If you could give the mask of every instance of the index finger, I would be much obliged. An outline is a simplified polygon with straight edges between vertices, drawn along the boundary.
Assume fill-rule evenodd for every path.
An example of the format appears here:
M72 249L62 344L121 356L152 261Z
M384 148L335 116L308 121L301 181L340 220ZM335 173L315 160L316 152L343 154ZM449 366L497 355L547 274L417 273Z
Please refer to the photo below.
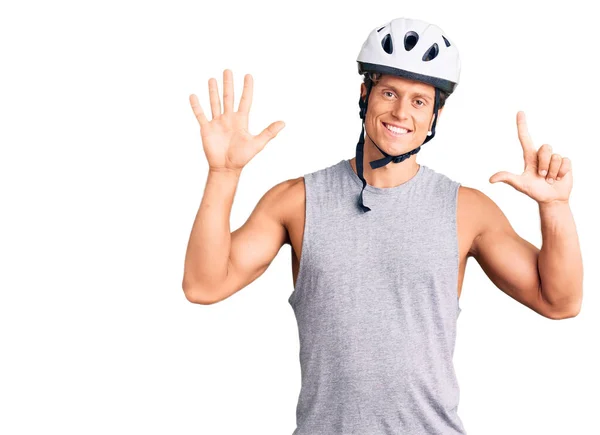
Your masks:
M529 134L526 122L525 114L522 110L517 113L517 122L518 136L523 148L524 152L535 152L534 144Z
M246 74L244 78L244 85L242 94L240 102L238 109L239 112L243 112L247 114L249 111L252 103L253 91L253 79L250 74Z

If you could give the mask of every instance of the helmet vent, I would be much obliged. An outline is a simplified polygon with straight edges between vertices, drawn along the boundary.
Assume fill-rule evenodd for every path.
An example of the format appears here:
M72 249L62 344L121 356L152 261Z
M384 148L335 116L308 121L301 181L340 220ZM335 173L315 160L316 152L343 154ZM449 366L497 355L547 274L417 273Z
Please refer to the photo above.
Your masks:
M404 44L406 51L408 51L412 50L417 43L419 38L418 34L414 31L410 31L406 33L404 40Z
M379 32L387 26L383 26L376 31Z
M444 39L446 47L450 47L451 44L450 43L442 34L442 38Z
M393 47L391 35L388 33L383 39L381 43L384 51L389 54L392 54L393 50Z
M422 59L424 61L430 61L434 59L438 54L439 53L439 49L437 43L434 43L427 51L424 55Z

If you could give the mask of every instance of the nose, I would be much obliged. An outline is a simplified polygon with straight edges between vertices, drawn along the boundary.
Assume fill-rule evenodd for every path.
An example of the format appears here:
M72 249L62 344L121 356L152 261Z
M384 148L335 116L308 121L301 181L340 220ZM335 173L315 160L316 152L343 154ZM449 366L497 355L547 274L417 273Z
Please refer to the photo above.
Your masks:
M400 98L395 102L393 109L391 113L399 119L404 119L408 118L409 112L410 102L408 99Z

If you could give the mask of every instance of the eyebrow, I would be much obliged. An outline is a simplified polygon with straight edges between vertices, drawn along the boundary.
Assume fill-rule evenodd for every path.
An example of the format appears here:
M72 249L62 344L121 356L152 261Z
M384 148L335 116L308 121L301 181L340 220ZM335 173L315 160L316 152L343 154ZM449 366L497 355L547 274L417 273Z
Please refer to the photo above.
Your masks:
M431 101L432 97L421 92L414 92L413 91L412 96L420 97L425 99L429 101ZM394 86L388 85L384 85L384 87L386 87L390 88L396 92L396 93L400 93L399 92Z

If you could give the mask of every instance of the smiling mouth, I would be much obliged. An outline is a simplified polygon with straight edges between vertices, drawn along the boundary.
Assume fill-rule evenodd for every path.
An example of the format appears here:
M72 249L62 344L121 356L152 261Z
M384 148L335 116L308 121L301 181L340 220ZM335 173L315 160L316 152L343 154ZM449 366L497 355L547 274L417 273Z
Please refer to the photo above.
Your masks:
M399 129L403 131L398 131L398 129L393 127L396 131L392 131L387 125L384 121L382 123L385 129L388 133L389 134L394 137L403 137L413 132L410 130L404 131L403 129Z

